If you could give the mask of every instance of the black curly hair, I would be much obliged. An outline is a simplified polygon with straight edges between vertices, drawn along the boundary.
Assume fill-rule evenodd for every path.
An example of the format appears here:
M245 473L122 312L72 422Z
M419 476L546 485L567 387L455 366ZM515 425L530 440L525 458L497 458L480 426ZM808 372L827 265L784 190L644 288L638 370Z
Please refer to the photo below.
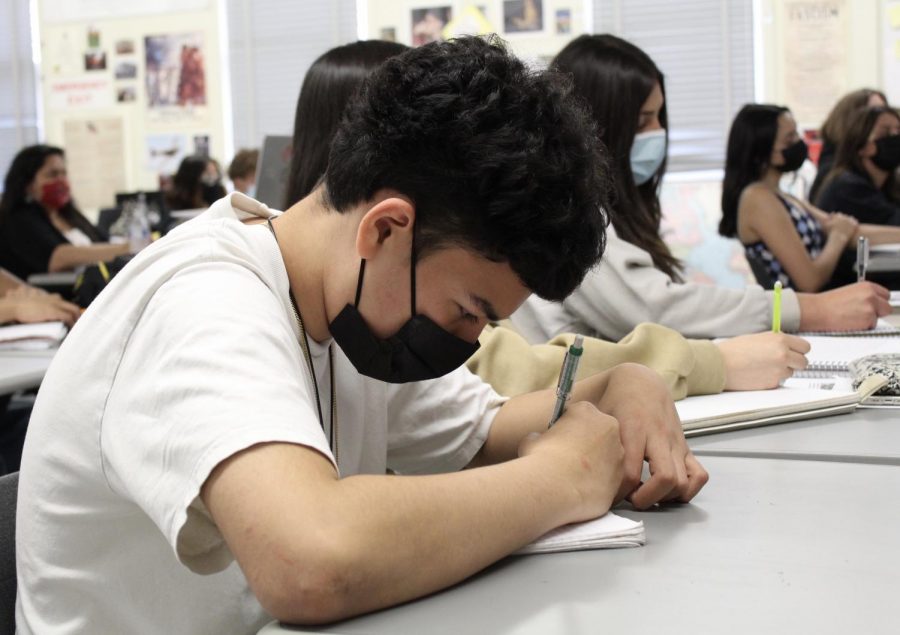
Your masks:
M416 207L416 242L419 255L449 244L465 247L493 261L508 262L526 287L545 299L561 300L573 291L604 253L608 175L606 156L590 118L572 95L570 81L560 73L530 70L506 50L499 38L463 37L452 41L431 43L389 59L370 76L346 111L331 146L323 193L326 203L341 213L370 198L381 188L392 188L411 198Z

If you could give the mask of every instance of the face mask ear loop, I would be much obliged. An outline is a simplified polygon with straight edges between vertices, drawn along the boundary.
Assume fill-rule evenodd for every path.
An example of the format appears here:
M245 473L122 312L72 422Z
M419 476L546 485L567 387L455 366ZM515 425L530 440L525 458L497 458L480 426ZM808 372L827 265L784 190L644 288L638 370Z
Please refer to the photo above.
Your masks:
M360 302L361 296L361 292L363 280L366 261L365 259L361 259L361 260L358 278L358 283L354 303L354 307L358 308Z
M415 232L415 225L412 230L411 266L410 264L411 274L410 280L411 282L411 315L416 316L416 265L417 261L415 243L416 230Z

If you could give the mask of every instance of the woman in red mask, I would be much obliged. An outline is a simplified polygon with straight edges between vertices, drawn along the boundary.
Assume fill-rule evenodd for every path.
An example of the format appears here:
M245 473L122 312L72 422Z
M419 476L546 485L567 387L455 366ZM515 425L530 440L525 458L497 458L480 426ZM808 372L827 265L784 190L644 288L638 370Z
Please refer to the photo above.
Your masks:
M82 265L111 260L117 256L129 253L129 244L110 244L74 205L71 198L63 149L46 145L35 145L24 148L16 155L5 178L3 195L0 199L0 265L24 280L32 274L72 270Z

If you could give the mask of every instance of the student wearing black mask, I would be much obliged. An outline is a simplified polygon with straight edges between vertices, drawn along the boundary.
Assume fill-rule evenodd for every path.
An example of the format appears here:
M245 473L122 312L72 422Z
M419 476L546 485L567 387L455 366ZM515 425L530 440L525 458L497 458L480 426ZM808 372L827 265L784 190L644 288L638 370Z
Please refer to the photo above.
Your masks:
M221 171L215 161L205 156L199 155L189 155L182 160L177 171L172 180L172 187L166 194L166 203L170 210L199 209L208 207L227 193L221 182Z
M63 344L41 389L30 426L19 484L17 625L20 632L125 632L138 623L158 633L255 633L271 619L319 624L394 605L455 584L557 526L599 516L626 495L636 507L693 498L708 477L687 446L668 391L658 374L631 364L577 382L571 405L550 431L553 390L503 399L461 365L488 321L509 316L532 291L550 299L565 297L603 255L607 168L593 128L562 74L530 70L497 44L474 37L413 48L387 61L368 78L340 121L322 184L281 214L237 192L143 250L103 292ZM622 463L648 460L651 477L625 478Z
M873 244L900 241L900 231L861 224L854 218L839 212L827 213L782 191L779 185L781 175L798 170L807 156L807 146L799 136L795 119L787 108L773 105L750 104L744 106L736 116L729 135L722 198L723 216L718 229L723 236L738 238L745 247L747 258L765 269L772 281L780 280L785 287L805 292L814 292L855 281L855 274L851 271L852 259L840 264L846 249L855 247L859 235L868 236Z
M900 201L896 197L897 170L900 165L900 115L893 109L886 107L867 107L857 111L842 143L838 146L834 167L825 178L824 185L817 201L818 206L824 210L839 210L853 216L863 223L869 223L900 226Z

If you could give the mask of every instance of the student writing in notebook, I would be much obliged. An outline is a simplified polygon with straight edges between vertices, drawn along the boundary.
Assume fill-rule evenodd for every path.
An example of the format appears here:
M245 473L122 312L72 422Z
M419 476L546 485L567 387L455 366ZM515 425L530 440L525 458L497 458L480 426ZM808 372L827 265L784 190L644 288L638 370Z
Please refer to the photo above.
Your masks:
M658 193L665 170L668 119L666 110L664 77L648 55L631 43L611 35L584 35L567 45L554 59L551 67L572 75L576 92L590 108L606 147L610 149L615 195L609 210L612 225L601 267L591 271L576 291L560 304L532 298L514 315L513 322L533 343L563 332L574 331L617 340L641 322L650 321L666 325L689 337L724 337L768 330L772 307L772 293L752 284L743 290L681 282L681 263L672 256L659 233L661 210ZM878 316L890 313L887 289L865 282L818 294L784 293L783 330L845 330L873 327Z
M487 321L507 317L532 291L553 299L565 296L603 253L605 157L588 120L557 73L531 71L498 45L476 37L415 48L384 63L368 80L337 131L323 184L281 215L236 192L141 252L103 291L63 344L41 387L23 456L17 514L18 632L178 632L253 633L269 620L325 622L396 604L451 585L560 525L599 516L624 495L638 507L694 497L708 476L688 449L666 388L654 373L636 365L624 365L576 383L572 403L550 432L546 427L554 400L552 390L505 400L462 366ZM630 475L647 458L651 476L645 484Z
M704 394L728 390L772 389L804 363L801 356L809 349L796 337L769 333L737 337L718 342L687 340L676 332L660 325L644 323L616 343L588 337L579 376L586 377L625 362L640 363L653 369L663 377L676 400L691 394ZM290 176L286 188L288 206L310 194L325 174L329 147L346 105L367 76L385 60L407 50L401 43L366 41L339 46L325 53L312 64L305 77L297 102ZM479 337L480 349L467 361L467 366L504 395L514 395L555 386L561 363L572 336L564 334L546 343L531 345L513 330L504 326L488 325Z

